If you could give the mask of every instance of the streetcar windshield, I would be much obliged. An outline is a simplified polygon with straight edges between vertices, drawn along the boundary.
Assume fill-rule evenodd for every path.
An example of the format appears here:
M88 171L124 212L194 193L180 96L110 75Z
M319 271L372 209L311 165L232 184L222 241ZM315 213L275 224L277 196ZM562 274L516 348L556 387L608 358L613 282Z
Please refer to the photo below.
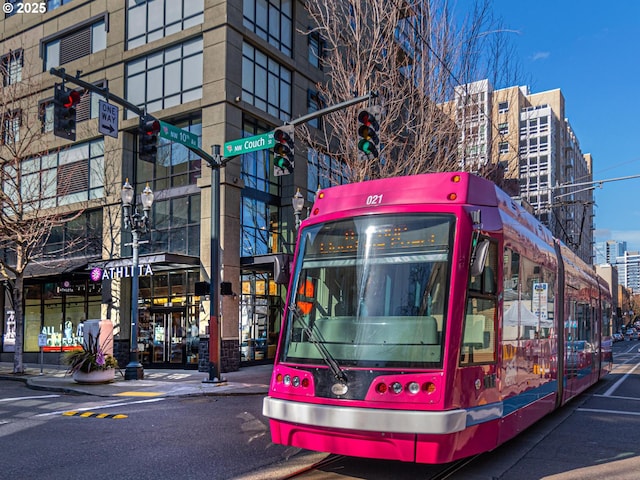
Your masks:
M446 301L450 271L454 219L453 215L419 214L400 215L369 215L307 227L302 232L291 292L282 361L309 364L336 363L341 367L435 368L442 365L442 342L446 321Z

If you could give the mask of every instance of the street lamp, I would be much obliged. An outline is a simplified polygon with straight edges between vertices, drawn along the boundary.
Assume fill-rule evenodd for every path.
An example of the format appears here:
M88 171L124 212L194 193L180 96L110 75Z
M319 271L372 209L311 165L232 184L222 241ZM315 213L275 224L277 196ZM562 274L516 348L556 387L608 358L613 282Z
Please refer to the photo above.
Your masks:
M138 211L135 201L135 193L133 187L129 184L128 178L122 188L121 195L125 227L132 231L132 250L133 254L132 267L131 320L130 357L125 370L125 380L140 380L144 378L143 367L138 358L137 333L138 304L139 250L139 235L149 232L149 214L155 196L147 183L141 195L141 200L143 211L142 216Z
M299 187L292 199L292 206L294 210L295 221L295 225L296 231L300 227L301 221L301 214L304 207L304 198L300 192Z

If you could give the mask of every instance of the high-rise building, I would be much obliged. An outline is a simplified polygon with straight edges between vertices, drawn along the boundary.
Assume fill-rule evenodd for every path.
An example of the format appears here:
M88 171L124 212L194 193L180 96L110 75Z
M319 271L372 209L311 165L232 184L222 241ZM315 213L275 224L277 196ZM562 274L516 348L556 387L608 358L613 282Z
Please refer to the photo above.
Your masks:
M87 319L108 317L115 323L116 349L127 361L131 332L131 303L138 304L138 347L143 366L206 367L210 305L205 283L218 276L224 287L220 297L221 371L236 370L242 362L266 359L275 353L290 258L295 240L295 222L291 199L299 187L308 207L318 187L330 181L320 173L332 164L296 148L297 161L292 175L275 175L270 149L256 150L230 159L220 171L221 212L218 238L213 241L211 169L205 160L179 142L170 142L161 133L155 161L142 160L138 154L138 116L120 104L115 135L100 133L99 100L117 104L108 94L123 98L150 115L198 137L198 148L211 153L211 146L262 134L319 108L314 86L322 79L323 40L316 34L299 34L311 25L301 2L285 0L206 1L196 0L115 1L61 0L44 2L38 13L6 12L0 26L0 62L6 94L10 85L26 86L30 107L39 112L38 116L3 118L3 141L27 140L27 125L37 132L21 174L51 180L43 199L56 208L79 212L78 220L55 229L48 241L46 253L26 271L24 348L26 361L37 361L39 333L47 334L46 362L77 342L78 325ZM131 300L131 232L122 229L120 189L127 178L139 195L147 182L155 194L151 215L151 233L142 236L138 298ZM80 90L75 142L54 136L54 85L62 80L49 72L51 68L64 68L68 74L105 89L101 92L88 92L68 80L65 87ZM216 251L219 243L221 269L212 273L212 242ZM6 342L0 355L4 362L11 359L13 347ZM82 248L69 248L71 239L92 239ZM1 306L5 311L11 303L6 283Z
M570 246L584 260L591 264L594 222L593 217L593 193L586 186L592 179L592 159L590 154L582 154L577 137L565 115L565 99L559 89L532 94L525 85L495 90L487 79L456 87L456 120L462 128L460 143L461 166L466 170L484 172L498 164L503 170L506 189L510 194L518 196L532 206L535 214L555 235ZM508 188L516 182L518 187Z
M624 253L627 249L627 242L622 241L622 242L614 240L608 240L601 242L596 242L594 245L594 264L597 265L606 264L615 265L618 257L623 257Z
M635 252L624 251L623 255L616 258L616 264L619 274L619 284L631 290L635 293L640 292L640 252L634 251Z

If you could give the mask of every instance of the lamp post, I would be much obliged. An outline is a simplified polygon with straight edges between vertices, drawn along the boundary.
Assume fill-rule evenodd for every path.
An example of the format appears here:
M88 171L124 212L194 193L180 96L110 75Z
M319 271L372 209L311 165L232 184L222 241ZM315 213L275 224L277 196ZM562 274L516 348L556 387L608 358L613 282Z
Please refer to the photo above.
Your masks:
M301 214L304 207L304 198L300 192L299 187L292 199L292 206L294 211L295 221L295 226L296 230L299 229L301 222Z
M132 233L132 248L133 256L132 263L131 322L130 357L125 370L125 380L140 380L144 378L143 367L138 358L137 335L138 305L139 251L139 235L149 232L149 214L154 199L154 195L148 184L141 194L141 200L143 211L142 216L138 211L135 201L135 193L133 188L129 183L127 179L121 190L122 205L125 227L130 229Z

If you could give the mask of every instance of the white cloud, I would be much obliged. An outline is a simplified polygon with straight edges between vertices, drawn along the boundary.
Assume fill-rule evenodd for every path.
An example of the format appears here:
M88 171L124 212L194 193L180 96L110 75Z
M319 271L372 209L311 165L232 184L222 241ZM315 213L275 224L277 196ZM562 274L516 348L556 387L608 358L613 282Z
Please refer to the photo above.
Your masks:
M532 55L532 61L543 60L544 60L550 57L550 52L537 52Z

